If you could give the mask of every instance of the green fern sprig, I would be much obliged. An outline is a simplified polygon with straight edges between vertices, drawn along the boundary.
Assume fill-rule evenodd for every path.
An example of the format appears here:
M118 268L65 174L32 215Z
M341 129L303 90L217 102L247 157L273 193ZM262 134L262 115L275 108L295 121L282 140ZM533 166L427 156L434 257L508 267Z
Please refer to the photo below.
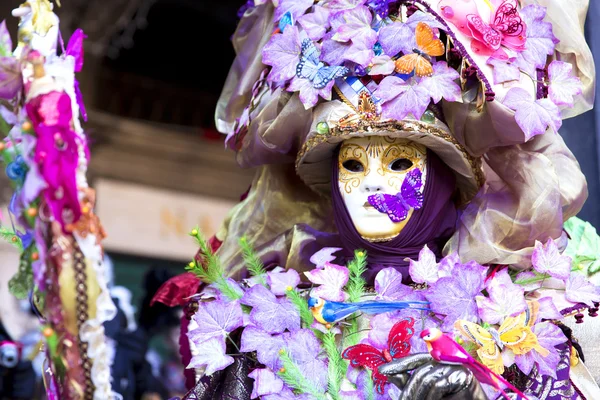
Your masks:
M200 249L201 257L203 262L199 262L195 259L186 266L186 270L193 272L197 276L205 283L210 284L214 284L224 295L232 300L236 300L241 298L242 294L227 280L219 259L213 252L206 240L196 227L189 233L196 241Z
M5 241L9 243L15 247L22 253L23 251L23 245L21 240L18 235L14 232L13 231L8 229L9 228L1 227L0 225L0 238Z
M363 275L366 271L366 265L367 255L365 251L361 250L356 250L354 259L348 264L349 276L349 280L347 286L347 294L348 292L350 302L358 302L364 293L366 284Z
M323 337L323 347L324 347L328 357L328 392L333 400L340 400L339 392L348 367L346 363L343 359L339 351L336 343L335 334L332 332L327 332Z
M287 290L286 293L287 298L292 302L300 314L301 320L306 327L310 327L314 321L314 318L309 308L307 302L297 291L293 290Z
M247 269L251 275L258 278L260 284L266 286L266 282L264 276L266 275L266 271L263 264L261 259L258 256L254 249L245 236L244 236L239 239L239 244L241 248L244 261L246 265Z
M305 377L286 351L280 352L280 356L283 366L278 372L278 376L287 384L294 389L300 392L309 394L320 400L325 400L328 398L322 393Z
M365 400L374 400L374 394L375 390L372 377L371 371L367 370L365 375L364 376L365 381L364 382L363 392Z

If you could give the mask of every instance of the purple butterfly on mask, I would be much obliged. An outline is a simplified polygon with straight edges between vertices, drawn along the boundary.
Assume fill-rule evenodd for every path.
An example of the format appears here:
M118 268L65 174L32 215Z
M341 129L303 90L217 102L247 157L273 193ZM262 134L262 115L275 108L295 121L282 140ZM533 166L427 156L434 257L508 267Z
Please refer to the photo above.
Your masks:
M369 204L382 213L386 213L395 224L406 219L411 208L417 210L422 208L423 204L423 195L420 190L422 186L422 174L420 169L414 167L406 176L402 184L400 192L395 195L377 193L368 197Z

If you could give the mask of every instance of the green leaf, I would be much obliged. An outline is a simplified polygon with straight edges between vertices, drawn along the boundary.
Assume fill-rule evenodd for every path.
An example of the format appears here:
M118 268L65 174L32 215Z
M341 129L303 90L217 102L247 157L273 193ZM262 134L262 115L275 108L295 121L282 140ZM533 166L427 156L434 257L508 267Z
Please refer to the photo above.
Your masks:
M600 239L595 228L591 224L576 217L573 217L565 222L564 228L569 233L570 239L565 254L569 256L573 259L573 269L586 271L588 275L596 273L600 270L600 266L598 262L600 255Z
M0 226L0 238L5 241L17 248L20 252L23 252L23 247L21 239L16 234L15 232L5 227Z

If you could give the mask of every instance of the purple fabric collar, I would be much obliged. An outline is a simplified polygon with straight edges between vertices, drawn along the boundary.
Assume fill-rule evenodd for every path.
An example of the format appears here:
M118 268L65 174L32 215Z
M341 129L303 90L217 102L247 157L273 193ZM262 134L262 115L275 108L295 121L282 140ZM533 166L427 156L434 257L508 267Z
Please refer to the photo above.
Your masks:
M343 201L338 185L338 172L337 151L334 155L332 166L331 190L334 216L341 243L346 251L346 257L350 256L355 249L367 250L369 266L366 278L368 283L372 283L375 276L382 268L393 267L402 273L404 281L408 281L408 262L404 259L409 258L416 260L421 249L426 245L439 257L445 243L454 232L457 218L457 211L454 201L455 177L452 171L438 158L436 154L428 150L427 157L427 175L424 190L424 203L422 208L413 212L412 216L400 234L395 238L387 242L372 243L363 239L355 228Z

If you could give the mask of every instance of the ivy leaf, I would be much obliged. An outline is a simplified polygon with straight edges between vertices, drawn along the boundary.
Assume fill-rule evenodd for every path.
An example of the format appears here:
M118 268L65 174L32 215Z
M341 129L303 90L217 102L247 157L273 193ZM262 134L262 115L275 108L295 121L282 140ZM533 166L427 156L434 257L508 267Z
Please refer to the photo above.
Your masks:
M250 398L253 399L262 396L280 393L283 389L284 383L271 369L259 368L251 372L248 376L254 380L252 393Z
M256 326L271 334L277 333L281 333L287 329L293 331L300 329L300 316L298 311L294 305L286 298L276 298L273 293L261 285L255 285L246 292L240 301L243 304L251 306L250 319Z
M289 11L292 16L293 20L297 20L301 16L314 4L313 0L280 0L278 5L275 10L274 19L278 21Z
M416 42L416 27L419 22L426 22L431 28L445 29L445 27L441 24L432 16L421 11L417 11L408 18L405 23L398 21L383 27L379 33L379 41L384 51L388 56L393 57L400 53L407 54L411 53L413 49L417 47Z
M545 358L534 349L523 355L515 355L515 364L527 375L531 372L534 364L538 364L538 370L541 375L548 375L556 380L556 371L560 360L560 356L555 346L565 343L567 339L561 329L550 322L542 322L533 326L532 331L537 337L539 345L549 351L549 355Z
M560 279L564 281L569 278L572 261L570 257L560 254L557 246L553 239L549 238L545 245L538 241L535 242L535 248L532 255L532 263L535 270L543 274L547 274L553 277Z
M257 351L257 360L262 364L273 370L276 370L280 368L282 364L279 355L279 351L284 348L286 344L285 335L272 335L254 326L248 326L242 331L240 351L245 352Z
M349 272L347 268L336 264L326 263L323 269L315 269L310 271L304 272L305 276L314 284L320 285L312 290L311 295L331 301L344 301L347 297L343 290L349 279Z
M290 26L282 33L273 35L267 44L264 46L262 54L264 64L272 67L267 79L270 83L275 83L287 81L295 77L297 64L298 64L301 51L298 28L294 26Z
M579 79L571 74L572 70L572 64L558 61L554 61L548 66L549 86L549 98L558 106L564 106L573 107L573 97L582 93L583 85Z
M389 75L393 73L395 69L395 63L389 56L381 54L383 55L375 56L371 61L372 66L370 69L368 75Z
M339 42L332 39L332 34L330 33L324 37L322 48L322 60L330 65L340 65L346 61L351 61L364 67L368 65L374 57L374 52L372 47L367 47L362 41L356 42L352 41L346 42Z
M418 261L409 260L409 273L413 281L417 283L422 283L433 284L439 279L436 256L429 248L426 244L419 253L419 257Z
M562 124L559 108L550 100L546 98L535 100L532 97L525 89L518 87L514 87L508 91L502 103L515 112L515 119L518 125L524 131L527 141L534 136L544 134L549 127L553 128L557 133Z
M531 76L535 76L535 68L545 68L548 55L553 55L555 46L559 41L554 35L552 29L552 23L543 21L546 14L546 8L538 5L530 4L522 9L520 14L527 26L527 37L525 50L518 53L516 63L522 70Z
M402 120L410 114L416 119L420 119L429 104L430 96L428 90L415 82L414 78L405 81L398 77L394 76L388 76L383 79L373 94L380 99L382 103L382 117Z
M434 64L433 65L434 74L430 77L423 77L418 86L421 86L428 91L429 95L436 104L443 98L448 101L453 102L458 101L461 97L461 87L455 82L460 76L456 70L448 66L446 62L442 61Z
M22 81L19 63L17 59L9 56L0 57L0 99L12 100L22 88Z
M325 247L313 254L310 258L311 263L315 264L316 268L323 268L327 262L332 263L336 258L333 254L343 249L342 248L336 247Z
M478 308L478 314L483 321L492 324L499 324L508 317L517 315L526 310L527 306L524 295L524 289L517 285L513 284L506 269L496 275L488 285L487 290L490 297L480 296L475 297Z
M201 303L197 312L194 317L198 327L189 332L189 339L198 344L213 338L217 338L224 339L229 333L243 325L243 314L239 302L235 301L227 302L216 300L216 301Z
M193 368L206 367L205 374L209 376L216 372L224 369L229 365L233 364L234 360L231 356L225 354L225 348L226 350L224 339L213 338L203 343L201 352L193 357L189 363L188 368Z
M271 290L275 295L280 296L286 295L287 290L291 288L291 290L295 289L300 282L300 277L297 271L292 269L283 272L281 271L272 271L267 273L267 282Z
M506 82L515 81L520 81L521 73L518 67L514 62L517 58L513 58L508 60L504 60L492 57L491 57L485 62L493 67L493 84L501 84Z
M316 89L313 84L309 79L301 78L295 76L292 80L288 88L288 91L293 92L299 92L299 98L304 105L305 109L309 109L315 105L320 97L326 100L331 100L332 89L336 81L332 80L322 89Z
M298 18L298 22L302 27L310 39L314 41L318 41L324 37L327 30L330 27L329 20L330 11L326 8L317 5L312 13L306 14Z
M566 283L565 290L565 298L573 303L583 303L590 307L594 307L594 302L600 302L600 288L587 280L585 276L579 273L575 273L570 275Z
M377 32L371 28L372 19L372 15L369 9L364 6L359 6L352 9L344 11L334 16L331 20L332 30L335 32L331 40L342 42L347 42L351 40L354 44L361 43L363 48L372 48L377 40Z

